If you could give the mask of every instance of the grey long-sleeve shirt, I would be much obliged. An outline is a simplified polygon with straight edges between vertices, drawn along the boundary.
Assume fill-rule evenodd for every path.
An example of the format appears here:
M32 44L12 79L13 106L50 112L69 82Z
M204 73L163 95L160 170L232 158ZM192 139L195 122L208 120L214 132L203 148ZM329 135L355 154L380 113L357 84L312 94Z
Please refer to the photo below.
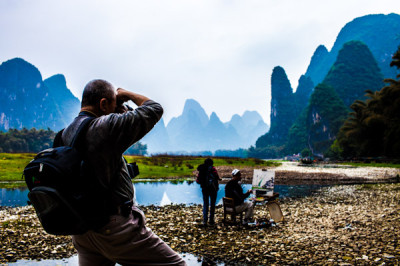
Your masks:
M94 175L101 188L112 188L111 193L111 197L115 204L119 204L133 199L134 193L133 185L129 175L127 167L122 155L130 146L139 140L149 132L159 120L163 114L163 110L160 104L150 100L133 110L122 114L114 113L96 118L92 121L88 128L85 138L85 155L94 172ZM70 145L79 126L86 116L80 114L64 131L62 135L62 139L65 145Z

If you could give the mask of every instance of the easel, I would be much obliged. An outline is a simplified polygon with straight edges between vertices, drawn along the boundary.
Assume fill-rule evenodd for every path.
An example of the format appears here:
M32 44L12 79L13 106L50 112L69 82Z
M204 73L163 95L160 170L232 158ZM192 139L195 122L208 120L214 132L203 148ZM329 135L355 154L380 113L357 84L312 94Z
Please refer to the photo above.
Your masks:
M279 193L273 193L273 196L269 196L254 198L252 200L256 206L258 204L262 205L266 205L270 215L270 218L274 220L274 222L282 222L284 219L284 217L280 207L278 197L279 199Z
M275 171L268 171L265 169L259 170L261 169L254 169L253 179L252 184L252 189L255 190L255 195L256 197L252 199L255 205L259 204L266 205L268 209L271 218L276 222L280 222L284 220L283 214L280 207L278 199L279 197L279 193L273 192L274 186L275 175Z

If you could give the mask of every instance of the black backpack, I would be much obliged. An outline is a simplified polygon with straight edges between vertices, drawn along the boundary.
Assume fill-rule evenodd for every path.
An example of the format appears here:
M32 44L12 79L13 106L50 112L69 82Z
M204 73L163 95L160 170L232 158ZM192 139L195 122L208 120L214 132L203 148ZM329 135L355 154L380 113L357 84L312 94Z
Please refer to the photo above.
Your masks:
M107 223L109 216L108 210L109 198L104 194L105 192L93 187L93 181L90 177L91 173L90 167L85 162L82 151L85 134L90 123L95 118L91 117L86 117L79 127L73 140L71 146L62 146L41 151L35 157L24 169L24 174L26 183L30 191L28 197L35 210L40 221L45 231L50 234L59 235L69 235L82 234L91 229L99 228Z
M202 166L199 171L199 178L198 176L199 181L197 181L201 184L202 188L208 189L209 190L218 191L219 188L218 183L218 178L214 176L212 172L213 166L209 166L203 165Z

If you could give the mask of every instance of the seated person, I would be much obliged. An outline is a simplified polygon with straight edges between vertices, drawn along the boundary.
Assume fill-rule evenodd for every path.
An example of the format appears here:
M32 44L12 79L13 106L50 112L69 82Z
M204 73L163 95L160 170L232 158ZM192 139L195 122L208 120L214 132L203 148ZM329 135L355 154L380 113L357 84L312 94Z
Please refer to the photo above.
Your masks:
M238 183L241 179L241 173L238 169L234 169L232 172L232 178L227 184L225 188L225 196L234 199L235 211L239 213L241 212L245 212L245 217L244 222L247 223L251 222L253 218L253 211L254 207L253 202L244 202L245 199L251 194L252 190L249 190L245 193L243 193L243 190L240 184Z

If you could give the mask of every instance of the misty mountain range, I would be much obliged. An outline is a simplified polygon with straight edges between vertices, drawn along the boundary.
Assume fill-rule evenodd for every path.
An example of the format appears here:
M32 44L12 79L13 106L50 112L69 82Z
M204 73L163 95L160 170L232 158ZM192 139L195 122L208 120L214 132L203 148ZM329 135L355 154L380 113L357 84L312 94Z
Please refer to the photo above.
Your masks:
M152 131L142 139L142 142L148 145L148 153L155 153L173 152L178 153L189 153L199 151L231 150L242 148L247 148L255 143L258 137L268 131L268 126L263 120L257 111L245 111L242 116L236 114L232 116L231 120L225 123L221 121L214 111L209 117L197 101L190 99L185 102L182 115L172 118L166 127L163 119L159 121Z
M147 144L149 153L162 153L169 152L189 154L198 151L232 150L240 148L246 149L255 144L255 148L249 148L249 156L265 158L280 157L284 154L297 153L306 148L321 154L335 140L337 131L352 102L357 99L365 99L363 95L367 88L374 92L382 87L382 78L396 78L396 69L390 68L391 57L400 44L400 16L396 14L387 15L369 15L357 18L345 25L339 33L332 50L328 51L324 45L317 47L304 76L300 77L298 87L294 92L283 68L279 66L274 68L271 78L271 104L271 119L271 130L256 111L247 111L242 115L233 115L231 120L225 123L220 120L216 113L212 113L209 117L199 103L192 99L187 100L181 115L174 118L167 124L161 119L154 128L141 142ZM36 67L20 58L14 58L0 65L0 130L5 131L11 128L49 128L56 131L68 125L79 111L80 103L67 87L65 77L59 74L44 80Z
M0 131L6 131L11 128L20 129L24 128L49 129L57 131L67 126L80 111L80 102L67 87L65 76L58 74L43 80L40 71L33 65L20 58L15 58L0 64ZM231 149L246 148L250 145L254 145L257 138L268 131L268 127L256 111L246 111L242 116L234 115L228 123L222 123L215 112L209 118L199 103L192 99L186 101L182 115L174 118L165 126L163 119L154 128L141 142L148 145L148 153L207 151L214 151L220 149Z
M256 147L249 156L265 158L274 158L307 150L316 155L321 156L330 152L329 148L335 140L338 132L351 111L350 107L356 101L364 101L367 89L373 94L384 87L384 78L396 79L397 69L389 66L393 56L400 44L400 15L396 14L383 15L379 14L360 17L346 24L339 33L332 50L328 51L325 46L321 45L316 49L306 73L299 80L298 88L294 93L284 69L279 66L274 68L271 78L271 127L269 132L259 138L256 143Z

